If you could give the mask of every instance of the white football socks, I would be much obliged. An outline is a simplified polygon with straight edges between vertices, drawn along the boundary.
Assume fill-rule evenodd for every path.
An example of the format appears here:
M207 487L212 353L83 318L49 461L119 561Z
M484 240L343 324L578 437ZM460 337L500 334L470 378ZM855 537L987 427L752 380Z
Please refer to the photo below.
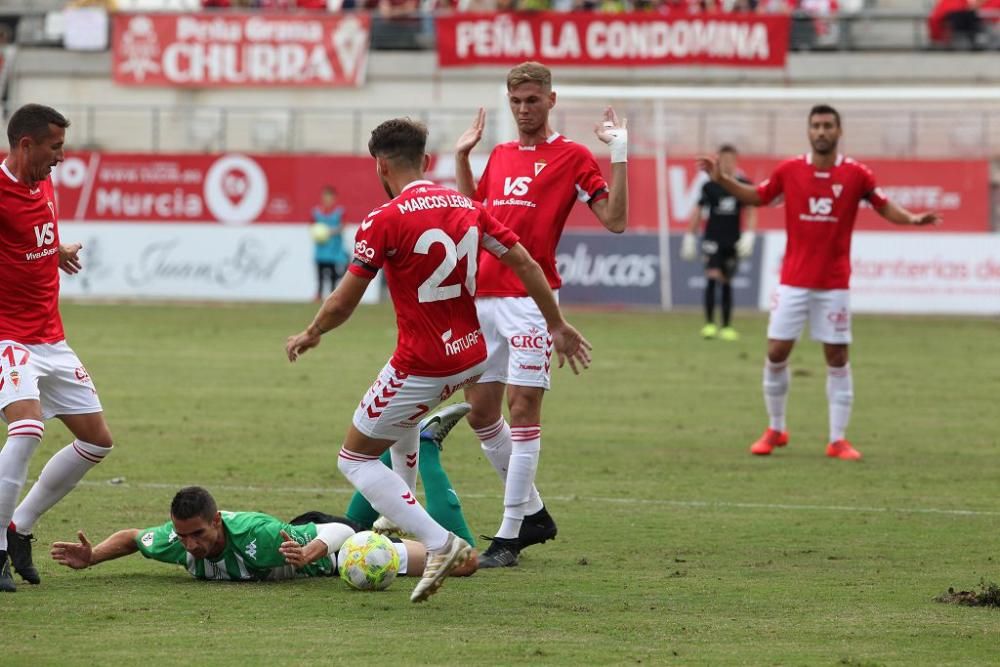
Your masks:
M473 429L481 443L481 447L484 454L496 471L502 482L506 485L508 468L512 447L511 428L502 416L495 424L481 429ZM544 506L536 488L533 484L525 510L525 517L542 510Z
M768 359L765 364L763 375L763 390L765 402L770 421L769 425L771 429L782 432L786 430L786 408L790 382L790 375L787 361L780 363L773 363Z
M406 435L395 442L390 449L392 468L403 480L412 492L416 493L416 488L418 473L419 441L419 432L414 427Z
M29 461L44 435L44 423L36 420L24 419L11 422L8 426L8 437L0 453L0 551L7 551L7 527L12 519L19 496L27 478Z
M512 450L509 459L505 488L503 521L495 537L505 539L517 539L524 516L528 513L527 508L530 499L539 459L541 429L540 425L511 427Z
M434 521L418 502L416 497L400 476L381 463L379 458L356 453L342 448L338 457L338 468L359 492L367 499L374 509L424 544L429 551L439 550L447 544L449 532Z
M840 367L828 367L826 388L829 405L829 417L830 439L831 443L845 438L847 427L850 419L853 401L853 384L850 364Z
M13 521L19 534L26 535L31 533L38 518L65 496L75 487L88 471L102 461L112 448L99 446L79 440L75 440L52 456L42 470L37 481L14 512Z

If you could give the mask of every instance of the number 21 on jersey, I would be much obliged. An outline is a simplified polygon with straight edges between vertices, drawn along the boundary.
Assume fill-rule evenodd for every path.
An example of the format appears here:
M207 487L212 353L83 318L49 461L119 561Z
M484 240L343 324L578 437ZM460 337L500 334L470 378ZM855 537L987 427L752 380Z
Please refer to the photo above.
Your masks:
M467 269L464 284L470 296L475 296L476 290L477 256L479 244L478 227L470 227L457 245L448 234L439 228L428 229L418 239L414 248L415 253L427 255L435 244L444 246L445 254L443 261L418 288L418 300L422 303L447 300L457 298L461 295L461 285L441 285L454 271L462 258L467 258Z

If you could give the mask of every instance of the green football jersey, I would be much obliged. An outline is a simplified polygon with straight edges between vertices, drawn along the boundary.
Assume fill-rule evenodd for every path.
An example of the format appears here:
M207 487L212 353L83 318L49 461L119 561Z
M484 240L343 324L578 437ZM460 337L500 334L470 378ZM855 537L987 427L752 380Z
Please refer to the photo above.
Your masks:
M222 512L221 513L227 543L218 558L196 558L187 552L174 531L172 522L140 531L135 541L142 555L158 561L183 565L197 579L216 580L251 581L287 579L299 576L328 576L334 573L335 567L330 557L326 556L298 570L287 564L278 549L283 540L280 533L283 529L303 546L317 537L316 524L291 525L267 514L252 512Z

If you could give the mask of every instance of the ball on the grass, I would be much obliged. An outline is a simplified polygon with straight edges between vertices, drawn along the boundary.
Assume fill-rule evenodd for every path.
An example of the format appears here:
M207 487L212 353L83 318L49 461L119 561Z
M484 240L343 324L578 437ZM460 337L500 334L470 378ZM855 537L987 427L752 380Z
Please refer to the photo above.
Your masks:
M309 228L310 235L314 242L319 243L325 243L331 238L331 230L326 224L320 223L314 223Z
M389 587L399 571L400 563L399 555L394 544L385 536L369 531L363 531L352 536L341 546L337 558L338 568L342 579L351 587L358 590L383 590Z

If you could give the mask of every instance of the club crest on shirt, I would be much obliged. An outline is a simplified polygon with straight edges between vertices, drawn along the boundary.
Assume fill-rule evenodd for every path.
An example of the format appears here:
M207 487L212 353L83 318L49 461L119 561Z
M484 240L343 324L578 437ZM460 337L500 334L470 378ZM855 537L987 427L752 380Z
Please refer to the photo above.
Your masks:
M843 190L843 186L840 184L834 184L831 186L835 197L839 197L841 193Z
M534 175L536 176L547 166L547 162L544 160L539 160L534 163Z

